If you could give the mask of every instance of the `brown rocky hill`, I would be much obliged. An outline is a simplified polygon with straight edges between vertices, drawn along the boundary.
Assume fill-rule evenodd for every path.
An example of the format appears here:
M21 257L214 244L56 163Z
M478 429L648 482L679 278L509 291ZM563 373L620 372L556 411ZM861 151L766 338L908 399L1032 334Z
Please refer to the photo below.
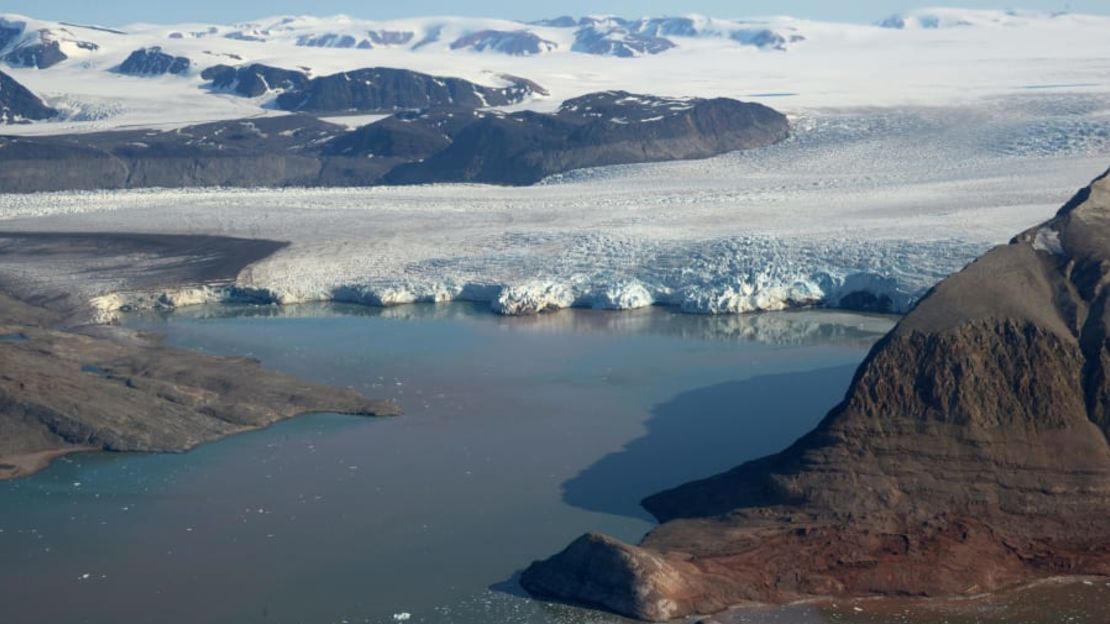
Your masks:
M731 471L648 497L643 505L663 522L636 547L597 534L583 536L553 558L533 564L521 578L526 589L538 596L594 605L641 619L658 620L716 611L749 601L781 602L813 596L934 596L978 593L1037 578L1061 575L1110 575L1110 289L1110 177L1105 174L1070 200L1053 219L1018 236L939 284L871 353L861 366L844 401L811 432L779 454L746 463Z

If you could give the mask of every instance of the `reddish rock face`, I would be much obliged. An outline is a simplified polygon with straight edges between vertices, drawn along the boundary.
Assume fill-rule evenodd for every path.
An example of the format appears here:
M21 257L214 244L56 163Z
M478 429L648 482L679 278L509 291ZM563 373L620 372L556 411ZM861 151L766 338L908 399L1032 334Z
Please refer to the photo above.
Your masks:
M590 604L644 620L660 620L715 611L747 601L779 602L817 595L850 596L874 595L935 596L977 593L1036 578L1066 574L1110 575L1110 289L1110 177L1104 175L1066 204L1054 219L1022 234L938 285L872 352L860 368L845 400L813 431L782 452L648 498L643 505L664 523L635 547L599 536L585 536L551 559L533 564L522 577L523 586L537 596Z

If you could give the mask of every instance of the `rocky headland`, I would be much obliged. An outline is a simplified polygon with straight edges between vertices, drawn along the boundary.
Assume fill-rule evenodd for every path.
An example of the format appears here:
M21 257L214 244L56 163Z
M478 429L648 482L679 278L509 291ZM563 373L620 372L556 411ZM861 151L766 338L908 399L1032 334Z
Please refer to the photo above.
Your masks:
M283 247L283 243L216 237L92 234L42 234L0 233L0 479L29 475L65 453L90 450L179 452L229 435L262 427L282 419L309 412L336 412L370 416L396 416L400 409L391 402L369 400L353 390L308 383L262 367L253 359L216 357L161 345L156 337L107 326L85 325L92 312L76 280L137 289L153 285L182 287L231 281L243 267ZM27 279L21 268L32 262L52 267L50 281Z
M715 612L744 603L782 603L806 598L876 596L917 597L973 595L1037 579L1063 575L1110 575L1110 204L1110 177L1103 175L1069 201L1052 220L1026 231L939 284L872 351L858 371L844 401L811 432L780 453L743 464L731 471L651 496L643 505L663 523L634 546L600 534L585 534L559 554L530 566L521 577L524 588L539 597L590 605L639 619L657 621Z

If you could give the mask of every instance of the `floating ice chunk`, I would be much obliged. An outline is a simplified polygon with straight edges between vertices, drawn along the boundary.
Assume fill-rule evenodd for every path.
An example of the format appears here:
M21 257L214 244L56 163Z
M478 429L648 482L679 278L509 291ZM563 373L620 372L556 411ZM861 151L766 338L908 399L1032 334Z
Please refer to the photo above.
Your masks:
M571 307L575 301L575 297L571 289L563 283L533 281L522 284L503 288L496 299L491 303L491 308L494 312L505 315L525 315L541 313Z
M405 612L401 612L393 614L393 619L396 621L408 621L411 617L411 613Z

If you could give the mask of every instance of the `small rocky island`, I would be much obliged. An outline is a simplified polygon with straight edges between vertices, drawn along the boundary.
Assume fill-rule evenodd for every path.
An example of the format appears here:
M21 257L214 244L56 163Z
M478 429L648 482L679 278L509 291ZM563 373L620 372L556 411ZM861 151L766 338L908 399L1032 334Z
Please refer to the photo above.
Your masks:
M643 620L662 621L754 602L780 603L819 596L953 596L978 594L1037 579L1062 575L1110 575L1110 245L1110 176L1104 175L1069 201L1053 219L1018 236L937 285L872 351L858 371L845 399L811 432L780 453L743 464L731 471L651 496L642 504L663 523L635 547L600 534L585 534L552 558L530 565L521 584L535 596L594 606Z

